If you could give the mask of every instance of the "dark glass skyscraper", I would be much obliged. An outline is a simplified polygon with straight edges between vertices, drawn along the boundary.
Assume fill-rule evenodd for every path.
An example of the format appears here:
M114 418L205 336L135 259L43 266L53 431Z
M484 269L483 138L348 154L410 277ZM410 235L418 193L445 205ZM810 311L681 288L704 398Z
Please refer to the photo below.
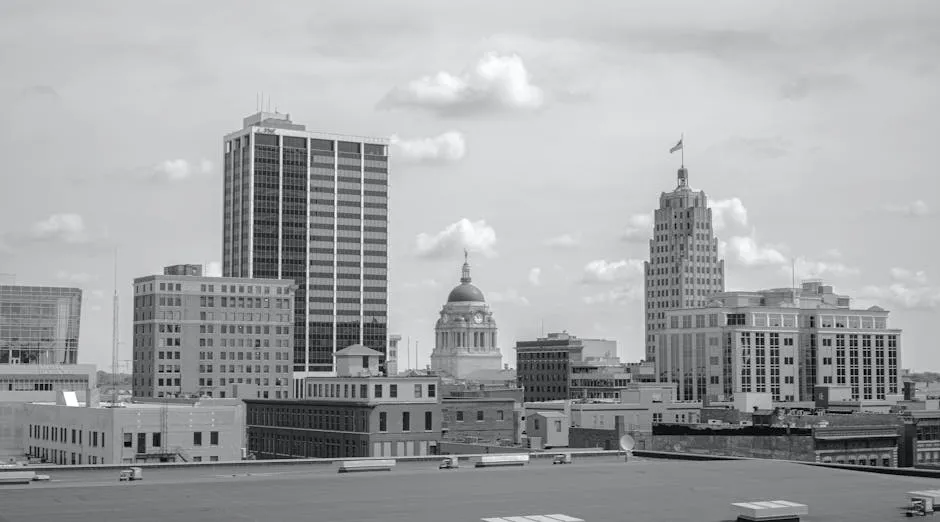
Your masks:
M388 140L311 132L290 120L289 115L261 112L244 119L243 128L224 137L224 211L223 276L232 277L292 279L296 284L293 369L297 379L308 373L333 372L333 352L353 344L363 344L385 354L387 333L387 284Z
M0 364L42 364L46 365L77 364L78 354L82 291L76 288L0 285Z

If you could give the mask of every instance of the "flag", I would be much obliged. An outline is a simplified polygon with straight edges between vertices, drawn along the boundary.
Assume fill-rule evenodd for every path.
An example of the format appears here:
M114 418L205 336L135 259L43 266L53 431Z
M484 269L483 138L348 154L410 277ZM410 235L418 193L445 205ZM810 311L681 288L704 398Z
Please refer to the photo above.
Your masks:
M671 148L669 152L672 153L683 149L683 141L681 138L678 143L673 147Z

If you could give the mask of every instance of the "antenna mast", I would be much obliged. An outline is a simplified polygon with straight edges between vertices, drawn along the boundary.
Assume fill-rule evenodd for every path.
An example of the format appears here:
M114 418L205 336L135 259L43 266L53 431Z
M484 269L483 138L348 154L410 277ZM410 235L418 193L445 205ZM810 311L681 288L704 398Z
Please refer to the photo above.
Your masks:
M113 307L112 359L112 399L111 403L112 407L116 406L118 397L119 347L119 299L117 283L117 248L115 248L114 255L114 284Z

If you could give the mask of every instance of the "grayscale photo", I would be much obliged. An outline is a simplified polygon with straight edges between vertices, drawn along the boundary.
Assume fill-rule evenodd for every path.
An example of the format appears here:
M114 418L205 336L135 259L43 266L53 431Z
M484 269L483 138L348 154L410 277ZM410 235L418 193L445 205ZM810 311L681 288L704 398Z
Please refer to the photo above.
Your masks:
M935 0L593 0L450 0L244 1L0 0L0 409L0 522L881 522L933 516L940 510L940 344L930 331L940 320L940 173L934 156L940 141L940 3Z

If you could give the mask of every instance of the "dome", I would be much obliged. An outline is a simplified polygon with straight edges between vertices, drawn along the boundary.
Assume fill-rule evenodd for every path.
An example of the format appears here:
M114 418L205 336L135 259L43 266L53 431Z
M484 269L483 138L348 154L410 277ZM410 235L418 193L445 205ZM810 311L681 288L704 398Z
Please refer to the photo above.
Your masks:
M448 303L473 301L478 302L485 302L485 297L481 290L471 283L462 283L454 288L450 293L447 300Z

